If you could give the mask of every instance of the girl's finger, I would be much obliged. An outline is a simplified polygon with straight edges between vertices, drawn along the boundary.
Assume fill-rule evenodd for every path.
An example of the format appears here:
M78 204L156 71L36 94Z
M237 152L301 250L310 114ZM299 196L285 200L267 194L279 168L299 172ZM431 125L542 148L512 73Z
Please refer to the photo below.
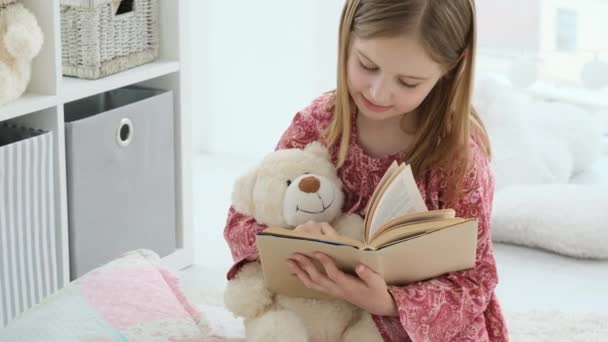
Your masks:
M297 262L291 260L287 262L289 266L299 280L303 283L305 287L310 288L314 288L315 286L306 272L299 266Z
M368 267L362 264L358 264L355 270L360 279L370 288L381 288L386 287L386 283L384 279L378 274L372 270Z
M355 278L351 277L338 269L334 262L332 258L322 253L316 253L315 256L320 262L323 266L328 277L331 280L339 286L342 287L348 286L351 281L355 280Z
M307 280L310 280L315 287L312 287L320 291L334 295L334 296L340 294L339 287L335 283L324 274L320 272L314 264L313 264L311 259L306 256L297 254L292 257L299 265L306 274L307 276Z

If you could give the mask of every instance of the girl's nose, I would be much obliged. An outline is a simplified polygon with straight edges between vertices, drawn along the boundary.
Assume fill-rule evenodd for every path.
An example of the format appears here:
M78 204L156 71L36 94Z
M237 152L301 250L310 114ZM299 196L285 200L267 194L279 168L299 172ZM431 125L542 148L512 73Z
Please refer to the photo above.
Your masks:
M372 83L370 91L370 96L369 100L375 104L381 106L388 106L391 97L390 92L390 87L388 83L381 77L379 77Z

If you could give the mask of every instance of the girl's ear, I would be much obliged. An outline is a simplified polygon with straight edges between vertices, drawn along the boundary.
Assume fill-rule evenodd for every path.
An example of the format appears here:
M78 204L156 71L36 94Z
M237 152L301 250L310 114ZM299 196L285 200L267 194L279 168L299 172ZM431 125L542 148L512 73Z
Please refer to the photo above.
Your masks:
M255 205L253 202L253 192L257 177L257 168L254 168L237 179L233 187L232 195L231 197L233 206L235 210L242 214L253 216L255 211Z

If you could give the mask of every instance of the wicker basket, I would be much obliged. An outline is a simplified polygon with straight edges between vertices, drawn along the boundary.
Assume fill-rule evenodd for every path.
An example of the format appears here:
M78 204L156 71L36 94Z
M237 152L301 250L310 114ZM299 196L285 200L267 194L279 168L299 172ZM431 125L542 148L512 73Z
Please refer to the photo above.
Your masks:
M15 0L0 0L0 6L5 6L13 3L17 1Z
M159 44L159 0L61 0L61 30L63 75L87 79L96 79L120 72L132 67L153 61L158 56Z

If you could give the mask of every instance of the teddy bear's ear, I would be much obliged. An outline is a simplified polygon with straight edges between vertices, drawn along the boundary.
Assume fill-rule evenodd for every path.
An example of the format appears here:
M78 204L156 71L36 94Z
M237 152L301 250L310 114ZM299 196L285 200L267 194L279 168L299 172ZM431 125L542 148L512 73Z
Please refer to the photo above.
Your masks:
M257 169L252 169L237 179L233 187L232 196L232 204L235 210L242 214L249 215L254 215L253 191L257 177Z
M311 153L328 160L332 160L331 159L330 155L326 147L322 144L319 142L315 141L305 146L304 151Z

